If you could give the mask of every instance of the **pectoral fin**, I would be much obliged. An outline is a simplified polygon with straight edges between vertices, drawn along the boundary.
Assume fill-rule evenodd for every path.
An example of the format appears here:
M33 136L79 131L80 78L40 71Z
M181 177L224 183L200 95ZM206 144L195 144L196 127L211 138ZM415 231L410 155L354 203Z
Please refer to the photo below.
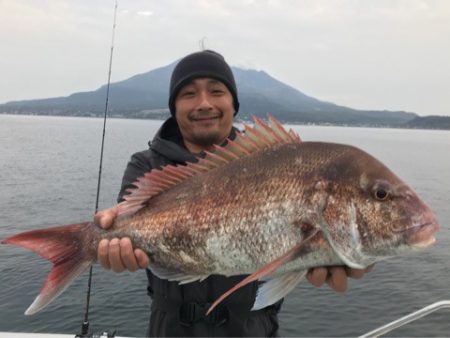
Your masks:
M258 270L254 273L243 280L232 288L226 292L221 296L211 305L206 314L208 315L213 309L227 297L232 293L238 289L256 280L259 280L274 273L278 268L295 258L297 254L304 244L320 231L318 229L314 229L307 236L291 249L282 256L267 264Z

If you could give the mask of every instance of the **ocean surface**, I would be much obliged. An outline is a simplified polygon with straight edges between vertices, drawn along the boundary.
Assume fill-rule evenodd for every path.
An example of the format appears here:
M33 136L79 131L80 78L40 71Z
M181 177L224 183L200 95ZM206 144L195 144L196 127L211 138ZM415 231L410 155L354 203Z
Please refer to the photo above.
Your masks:
M349 290L344 294L338 294L325 287L318 289L304 281L286 299L280 315L281 328L279 332L280 336L357 336L434 302L450 298L450 131L409 130L306 126L292 126L304 140L327 141L356 145L377 157L414 188L436 213L441 225L435 246L422 254L395 258L376 264L373 271L360 280L351 280ZM47 117L0 115L0 238L26 230L90 220L94 211L103 120L92 118ZM31 317L22 314L38 293L51 265L31 252L14 246L0 245L0 331L25 331L30 332L79 333L83 316L88 273L86 273L43 311ZM147 326L150 302L146 294L146 278L144 272L115 274L94 266L90 316L91 330L95 333L117 329L119 335L144 336ZM152 137L162 121L112 119L107 121L107 127L100 204L100 209L114 205L124 168L132 153L147 148L147 141ZM395 331L389 335L414 337L433 336L450 336L450 310L443 310Z

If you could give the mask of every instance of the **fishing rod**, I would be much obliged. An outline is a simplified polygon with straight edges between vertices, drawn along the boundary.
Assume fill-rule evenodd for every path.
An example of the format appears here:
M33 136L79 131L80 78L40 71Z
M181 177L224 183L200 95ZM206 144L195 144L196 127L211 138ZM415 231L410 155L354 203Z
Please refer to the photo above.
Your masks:
M115 35L116 22L117 14L118 2L115 0L114 14L112 32L112 36L110 48L109 66L106 93L105 106L103 120L103 127L101 145L99 167L97 186L95 209L95 213L98 212L101 181L104 149L104 145L106 126L107 115L109 102L109 97L111 78L113 56ZM91 264L89 271L88 284L86 298L86 304L84 318L81 329L81 333L75 336L78 337L93 337L92 334L89 334L89 312L90 298L92 279L92 273L93 269ZM106 335L109 337L114 337L115 333L111 335Z

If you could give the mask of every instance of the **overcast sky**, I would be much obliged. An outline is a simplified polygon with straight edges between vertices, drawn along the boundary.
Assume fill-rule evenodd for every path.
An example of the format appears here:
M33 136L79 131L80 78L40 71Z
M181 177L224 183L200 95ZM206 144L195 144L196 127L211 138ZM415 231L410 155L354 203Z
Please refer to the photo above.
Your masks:
M358 109L380 109L412 111L421 115L450 115L450 1L446 0L219 0L119 0L112 78L113 82L166 65L187 54L198 50L203 38L205 47L222 53L230 64L265 71L274 77L315 98ZM94 90L106 82L113 20L114 0L0 0L0 104L12 100L65 96L74 92Z

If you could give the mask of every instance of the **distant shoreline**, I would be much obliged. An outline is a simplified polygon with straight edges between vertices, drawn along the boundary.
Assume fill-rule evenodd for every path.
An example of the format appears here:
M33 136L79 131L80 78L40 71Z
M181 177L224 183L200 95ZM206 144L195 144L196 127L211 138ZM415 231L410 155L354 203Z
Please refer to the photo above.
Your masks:
M329 126L361 128L399 129L418 130L427 130L446 131L450 130L450 116L437 116L435 117L446 122L443 126L424 125L412 126L394 125L389 125L362 123L357 124L321 122L307 122L291 121L281 118L280 121L284 124L310 126L321 126L325 127ZM83 114L76 115L58 114L23 113L0 112L0 115L21 116L61 117L78 118L103 118L103 116L87 112ZM167 114L160 114L153 116L127 116L123 114L115 114L106 116L109 119L144 120L164 121L170 116ZM252 123L252 119L241 119L237 116L235 123ZM422 119L431 118L429 116L419 118ZM266 118L267 116L259 116L258 117Z

